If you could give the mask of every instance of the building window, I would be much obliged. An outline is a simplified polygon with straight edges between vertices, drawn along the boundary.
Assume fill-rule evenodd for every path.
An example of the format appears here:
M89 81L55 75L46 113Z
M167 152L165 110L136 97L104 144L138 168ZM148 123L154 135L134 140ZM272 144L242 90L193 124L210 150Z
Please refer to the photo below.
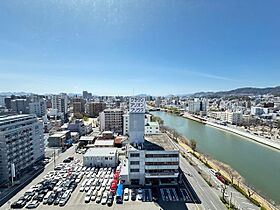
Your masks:
M172 157L178 158L179 156L179 154L146 154L145 157L148 158L174 158Z
M130 169L130 172L139 172L139 169Z
M141 155L138 153L130 153L130 157L139 157Z
M130 165L139 165L139 161L130 161Z

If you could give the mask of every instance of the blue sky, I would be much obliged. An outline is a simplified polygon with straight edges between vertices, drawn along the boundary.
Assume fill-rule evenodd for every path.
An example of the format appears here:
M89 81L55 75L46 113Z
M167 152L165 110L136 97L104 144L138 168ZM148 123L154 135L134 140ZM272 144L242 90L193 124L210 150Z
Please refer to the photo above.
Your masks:
M0 91L23 91L39 93L73 92L78 93L86 90L99 95L130 95L134 93L145 93L155 95L179 94L203 91L211 91L224 90L247 86L262 87L279 85L280 77L280 1L236 0L151 0L18 0L0 0Z

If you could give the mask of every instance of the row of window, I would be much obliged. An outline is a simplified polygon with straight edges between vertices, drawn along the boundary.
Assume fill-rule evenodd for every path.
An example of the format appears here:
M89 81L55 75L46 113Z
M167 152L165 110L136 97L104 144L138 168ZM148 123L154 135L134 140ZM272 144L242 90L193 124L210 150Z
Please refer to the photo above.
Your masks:
M141 155L138 153L130 153L130 157L139 157Z
M155 169L157 170L153 169L155 170L145 170L145 173L178 173L178 170L176 169Z
M164 158L173 157L177 157L180 155L176 154L146 154L145 157L148 158Z
M139 172L139 169L130 169L130 172Z
M177 165L180 163L176 162L146 162L145 165Z

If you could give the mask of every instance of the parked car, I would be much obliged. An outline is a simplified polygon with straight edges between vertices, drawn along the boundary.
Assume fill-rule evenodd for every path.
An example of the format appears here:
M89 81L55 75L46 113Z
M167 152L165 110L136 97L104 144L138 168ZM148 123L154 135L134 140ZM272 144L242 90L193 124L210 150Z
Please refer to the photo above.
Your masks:
M12 204L11 203L11 208L15 209L18 208L23 208L26 204L26 200L21 199L17 201Z
M124 201L128 201L129 199L129 190L130 189L126 188L124 190Z
M33 200L25 207L29 209L36 208L37 208L39 204L39 201L37 200Z
M91 198L91 196L90 195L86 195L85 198L85 203L89 203Z
M108 206L112 206L114 199L113 193L109 193L108 195L107 204Z
M132 189L131 192L131 200L134 201L136 200L136 193L134 189Z
M104 205L108 202L107 201L108 197L107 192L104 192L102 197L101 204Z

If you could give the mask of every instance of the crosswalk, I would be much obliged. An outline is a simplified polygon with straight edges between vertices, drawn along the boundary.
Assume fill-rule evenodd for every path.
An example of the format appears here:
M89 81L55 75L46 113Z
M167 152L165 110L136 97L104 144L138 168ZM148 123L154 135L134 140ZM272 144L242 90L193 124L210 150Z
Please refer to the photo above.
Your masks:
M183 188L177 189L179 188L160 188L160 191L161 199L166 202L177 202L181 201L186 202L192 202L191 196L187 189Z

